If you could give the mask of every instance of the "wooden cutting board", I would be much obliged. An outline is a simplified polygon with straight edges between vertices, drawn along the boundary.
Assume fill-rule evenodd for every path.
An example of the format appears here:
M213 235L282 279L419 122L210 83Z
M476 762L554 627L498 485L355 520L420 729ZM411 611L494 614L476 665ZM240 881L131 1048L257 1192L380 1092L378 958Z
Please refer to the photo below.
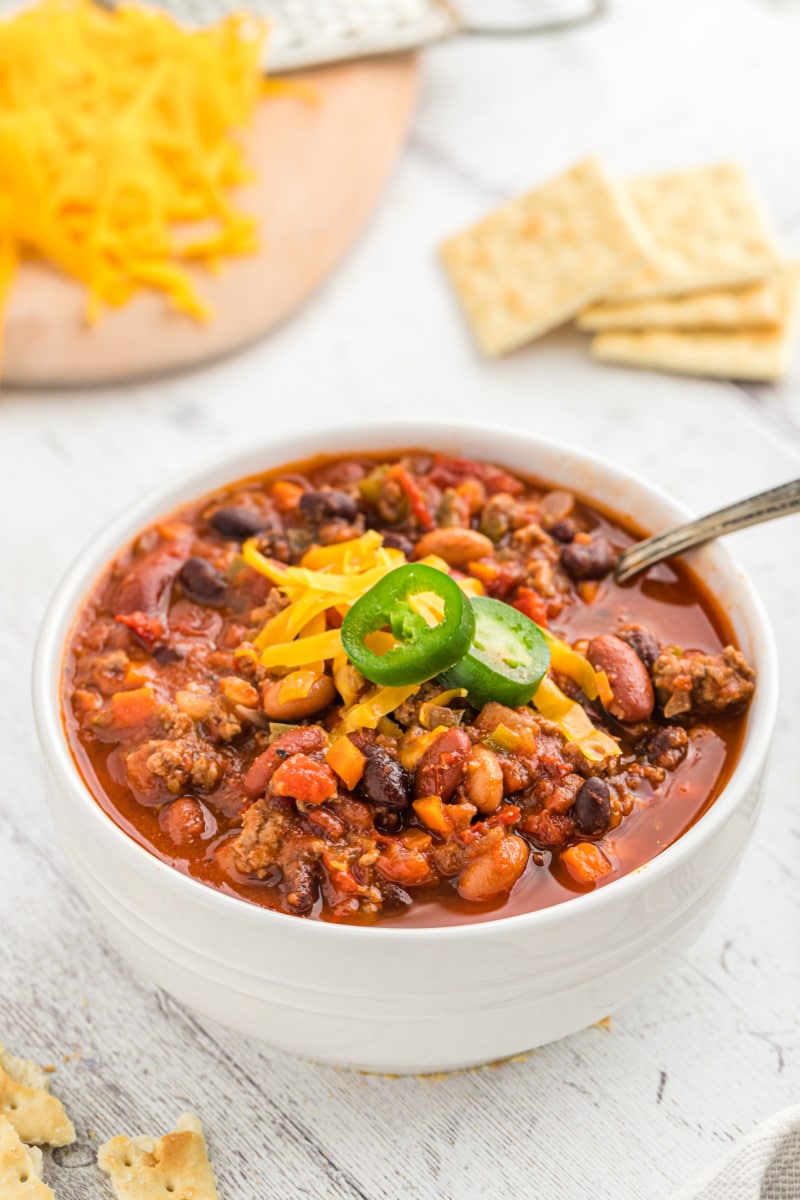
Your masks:
M214 305L215 319L204 325L170 311L161 295L143 291L122 309L108 312L98 326L90 330L85 323L83 288L42 264L25 264L14 284L8 303L3 358L3 382L8 385L69 386L120 381L192 366L231 352L259 338L298 307L324 279L367 221L404 140L418 87L417 56L405 55L318 69L297 76L317 89L319 103L312 105L287 97L269 98L260 107L247 139L250 159L257 172L257 182L240 192L241 206L259 216L263 246L256 256L228 261L217 277L198 269L196 276L203 295Z

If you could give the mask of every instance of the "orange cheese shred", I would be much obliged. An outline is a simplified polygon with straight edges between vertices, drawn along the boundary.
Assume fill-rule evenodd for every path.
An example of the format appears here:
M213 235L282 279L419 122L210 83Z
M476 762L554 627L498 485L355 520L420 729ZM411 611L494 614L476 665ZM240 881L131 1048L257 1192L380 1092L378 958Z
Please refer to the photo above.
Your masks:
M225 257L252 253L259 246L256 220L236 208L229 193L251 176L236 132L247 125L265 88L261 70L267 25L249 16L229 16L213 26L197 30L183 29L161 10L124 4L111 10L86 0L44 0L0 22L0 312L18 262L26 258L42 259L86 285L86 320L95 323L107 307L119 307L145 286L162 293L173 308L201 321L212 315L185 264L196 261L214 270Z

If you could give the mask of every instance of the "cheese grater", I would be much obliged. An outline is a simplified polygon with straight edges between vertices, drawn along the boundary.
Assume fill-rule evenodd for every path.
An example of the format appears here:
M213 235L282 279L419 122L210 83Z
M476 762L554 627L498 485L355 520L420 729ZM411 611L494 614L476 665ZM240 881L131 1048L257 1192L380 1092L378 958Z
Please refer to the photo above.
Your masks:
M353 58L409 50L455 33L458 27L457 17L444 0L243 0L162 0L156 1L180 22L194 26L210 24L230 12L246 11L269 20L271 26L267 56L270 73L279 72Z
M271 25L266 64L271 74L361 57L407 51L460 32L484 35L514 36L554 31L591 20L602 12L606 0L570 0L572 7L568 15L559 15L565 0L558 0L555 16L551 16L554 0L517 0L516 12L535 19L521 25L478 25L461 17L450 0L143 0L166 10L185 26L198 27L213 23L229 13L247 11L268 20ZM0 15L20 8L20 0L0 0ZM497 14L497 0L483 0L481 8ZM117 0L97 0L107 7L113 7Z

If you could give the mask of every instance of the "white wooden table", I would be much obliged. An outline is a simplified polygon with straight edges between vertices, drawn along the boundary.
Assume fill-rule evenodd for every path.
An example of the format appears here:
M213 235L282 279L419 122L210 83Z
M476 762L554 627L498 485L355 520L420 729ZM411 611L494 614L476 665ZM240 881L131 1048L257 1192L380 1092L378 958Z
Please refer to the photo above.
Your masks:
M760 585L781 647L784 691L768 801L753 844L723 909L687 959L612 1021L501 1067L434 1079L367 1078L283 1057L203 1021L136 977L109 947L76 893L48 820L28 696L30 653L44 604L62 570L107 517L168 474L222 447L314 422L323 412L357 420L375 413L489 416L571 439L643 472L698 510L800 474L800 363L793 381L777 389L678 380L593 366L581 337L565 331L500 364L482 363L465 336L432 252L440 237L590 151L601 150L624 172L664 169L736 155L752 167L788 245L800 251L800 174L797 167L800 5L776 0L616 0L603 22L570 35L516 43L465 40L436 48L426 56L424 95L410 144L374 224L341 271L300 316L270 340L232 361L167 381L86 394L3 394L0 398L0 494L4 526L0 554L0 722L4 787L0 815L0 1035L18 1051L58 1065L53 1084L75 1118L80 1142L49 1166L49 1178L62 1200L98 1200L110 1194L90 1165L97 1140L119 1131L161 1131L187 1106L202 1114L226 1200L443 1200L665 1196L767 1113L797 1100L800 1087L800 802L796 761L800 699L798 517L738 536L735 548Z

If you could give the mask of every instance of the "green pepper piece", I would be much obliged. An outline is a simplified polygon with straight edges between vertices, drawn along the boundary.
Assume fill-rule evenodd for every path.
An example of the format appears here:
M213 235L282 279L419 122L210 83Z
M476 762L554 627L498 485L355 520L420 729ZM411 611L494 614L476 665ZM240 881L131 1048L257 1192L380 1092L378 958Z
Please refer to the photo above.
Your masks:
M476 621L476 629L470 649L463 659L441 675L442 681L449 687L467 688L470 702L476 709L493 700L510 707L518 707L530 701L549 667L550 653L547 643L538 626L520 611L499 600L486 597L477 597L472 600Z
M442 571L427 565L416 563L396 567L354 603L344 618L341 629L343 647L352 664L371 682L391 686L401 686L423 682L438 675L461 659L470 646L475 629L475 613L457 583ZM440 623L431 627L408 605L408 597L422 593L435 593L444 603L444 614ZM391 629L399 644L381 656L364 645L368 634L387 628Z

